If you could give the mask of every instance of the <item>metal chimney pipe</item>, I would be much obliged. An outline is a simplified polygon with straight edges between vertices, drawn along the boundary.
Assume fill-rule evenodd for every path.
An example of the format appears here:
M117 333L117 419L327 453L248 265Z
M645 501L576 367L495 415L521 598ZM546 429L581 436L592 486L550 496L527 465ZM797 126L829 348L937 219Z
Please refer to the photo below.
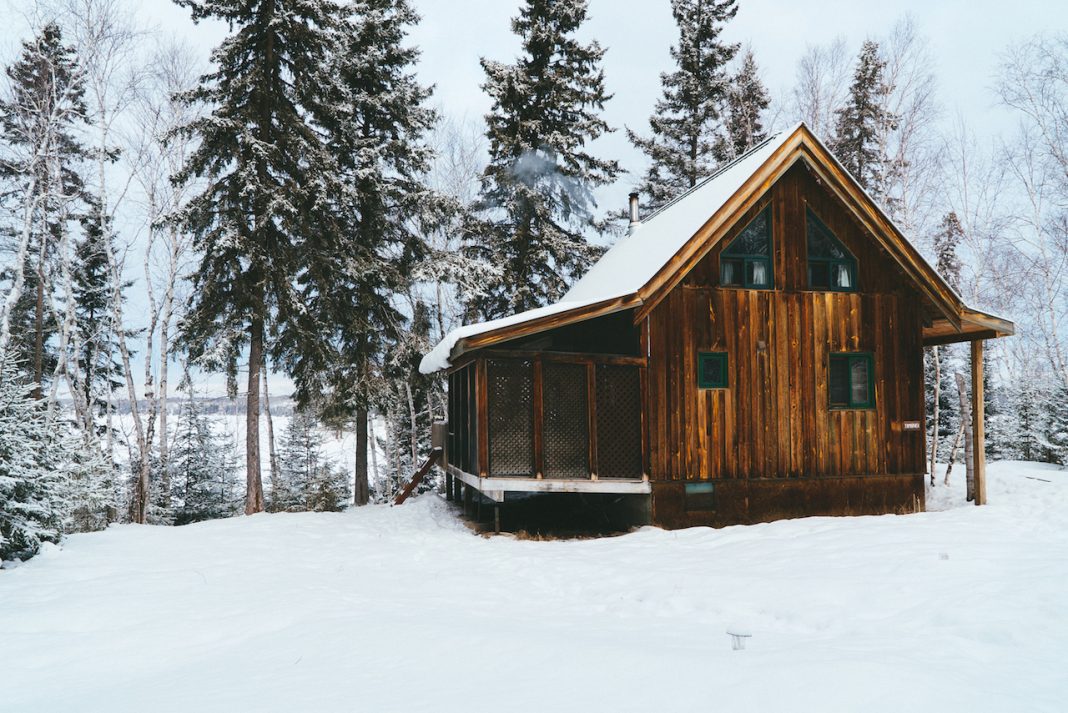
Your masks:
M641 224L641 220L639 216L639 193L635 191L629 194L629 215L630 221L628 230L628 234L633 233L636 228Z

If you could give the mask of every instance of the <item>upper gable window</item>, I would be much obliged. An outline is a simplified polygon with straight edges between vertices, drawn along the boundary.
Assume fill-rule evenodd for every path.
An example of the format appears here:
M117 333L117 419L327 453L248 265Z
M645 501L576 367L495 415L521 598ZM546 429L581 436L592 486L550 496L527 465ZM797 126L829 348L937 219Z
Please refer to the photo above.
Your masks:
M841 291L856 291L856 276L857 270L856 261L853 256L822 221L811 210L807 210L808 283L810 288Z
M720 261L720 282L721 286L769 289L773 286L771 238L771 211L770 206L763 210L735 237L721 254Z

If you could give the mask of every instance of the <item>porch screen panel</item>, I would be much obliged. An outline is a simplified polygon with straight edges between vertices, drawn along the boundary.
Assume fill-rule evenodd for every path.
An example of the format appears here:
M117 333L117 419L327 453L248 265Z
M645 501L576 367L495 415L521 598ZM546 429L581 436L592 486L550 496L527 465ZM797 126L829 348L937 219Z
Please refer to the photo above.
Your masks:
M543 436L544 442L543 468L545 477L580 479L589 477L588 405L586 368L585 364L575 364L544 362L543 367Z
M638 367L606 365L598 365L597 370L596 403L598 478L642 478L642 469L640 377Z
M533 371L532 362L528 360L488 360L487 362L489 427L489 473L494 476L530 476L534 475L533 438Z

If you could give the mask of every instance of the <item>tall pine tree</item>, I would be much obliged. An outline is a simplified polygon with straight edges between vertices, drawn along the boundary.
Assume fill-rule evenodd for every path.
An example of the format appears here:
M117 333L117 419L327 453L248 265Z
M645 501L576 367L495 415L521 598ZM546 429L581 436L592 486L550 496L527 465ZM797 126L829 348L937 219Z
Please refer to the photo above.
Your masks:
M770 99L768 92L760 78L758 69L751 49L747 49L743 56L739 70L732 78L727 100L727 119L725 125L725 131L717 151L719 160L728 161L741 155L767 138L763 116L769 105Z
M701 179L711 174L726 148L722 132L732 86L727 67L739 49L738 44L724 42L720 36L726 23L737 14L736 0L672 0L672 11L679 29L679 42L670 52L677 65L676 70L661 75L663 94L650 118L650 136L643 137L628 128L627 133L629 140L649 158L650 165L639 188L647 205L655 209L696 185ZM733 135L730 142L732 150L735 142Z
M878 190L884 183L886 167L879 146L879 138L888 126L892 128L896 123L896 118L885 110L880 98L892 91L885 77L886 62L880 57L878 42L868 40L863 43L858 59L846 104L837 110L835 136L830 145L836 157L860 184L873 195L877 201L885 198Z
M284 343L286 353L299 356L287 361L297 387L295 393L300 408L316 408L330 422L350 422L357 436L354 501L358 506L368 503L367 439L369 405L381 389L381 364L385 351L403 335L407 318L397 307L397 295L404 290L422 250L421 224L435 209L439 200L424 184L431 153L424 139L437 117L426 105L431 90L417 82L414 71L419 52L404 45L409 28L420 19L405 0L360 0L351 5L353 15L342 46L332 59L331 73L338 81L325 92L334 110L327 122L328 148L337 160L340 190L331 197L334 224L321 232L316 249L318 256L299 279L304 308L296 323L300 329L290 334L308 345L307 349Z
M0 120L7 156L0 163L0 176L6 183L4 192L16 193L22 206L22 224L16 231L16 260L3 270L2 278L11 281L8 302L0 305L0 351L6 348L10 340L12 356L32 372L36 398L42 395L44 385L58 358L49 343L57 325L49 302L58 267L58 249L85 195L80 163L89 155L78 134L86 125L85 82L73 48L64 44L60 26L49 22L33 40L24 43L17 61L7 68L11 95L0 101Z
M309 340L321 340L317 328L335 316L334 312L310 313L297 285L320 263L348 258L345 251L329 251L336 197L345 193L322 129L334 120L332 63L343 19L340 7L330 0L176 0L191 9L194 21L207 18L227 21L233 32L213 53L214 71L202 77L199 87L183 97L188 103L208 105L211 111L181 128L200 143L176 178L180 181L206 177L206 188L190 200L180 217L194 237L194 246L202 257L192 279L192 300L180 332L192 358L226 369L234 392L239 354L248 347L248 376L246 414L246 513L264 509L259 449L260 375L265 344L279 357L311 347Z
M472 311L489 319L537 307L560 297L574 277L584 272L600 252L587 240L586 232L602 229L595 217L594 188L612 181L619 171L617 162L599 159L588 152L587 145L610 129L599 114L607 100L601 63L605 52L596 41L584 45L574 37L587 17L587 0L526 0L511 28L521 39L522 53L514 65L481 59L487 80L482 86L494 102L487 118L490 162L485 171L478 206L483 217L465 246L468 254L500 268L500 272L488 277L482 293L466 296Z

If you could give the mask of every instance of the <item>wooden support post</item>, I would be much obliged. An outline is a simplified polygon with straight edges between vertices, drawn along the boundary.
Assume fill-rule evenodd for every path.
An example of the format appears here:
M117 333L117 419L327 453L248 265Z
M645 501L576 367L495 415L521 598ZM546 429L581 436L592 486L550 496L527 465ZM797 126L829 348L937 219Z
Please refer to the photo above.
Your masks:
M477 415L476 419L477 435L477 456L478 474L482 477L489 476L489 446L488 433L489 429L488 400L488 373L486 360L481 358L476 361L476 390L475 388Z
M987 492L985 474L985 428L983 358L983 340L976 340L971 342L971 353L972 431L973 445L972 449L974 466L975 500L975 505L983 505L987 503Z
M539 357L534 360L533 367L533 442L535 478L544 478L544 459L543 426L544 422L543 399L543 360Z
M453 477L451 473L446 473L445 480L446 501L452 502L454 498L453 497Z
M496 534L500 534L501 530L500 505L496 503L494 505L494 530Z
M591 479L596 480L598 476L598 448L597 417L596 382L596 371L597 365L591 362L587 364L587 395L588 417L588 444L589 448L588 457L589 468Z
M471 485L463 484L463 505L465 517L469 517L471 513L472 497L473 496Z

